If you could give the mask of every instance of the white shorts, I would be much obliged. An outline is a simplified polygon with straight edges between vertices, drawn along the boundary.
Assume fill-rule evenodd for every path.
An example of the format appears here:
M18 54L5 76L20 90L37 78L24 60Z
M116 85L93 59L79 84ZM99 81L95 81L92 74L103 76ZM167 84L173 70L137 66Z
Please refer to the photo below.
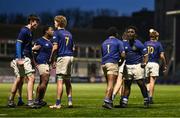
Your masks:
M50 74L50 69L48 64L39 64L37 67L38 70L40 75L45 74Z
M10 65L14 70L14 74L15 72L16 77L22 77L27 76L33 73L34 71L35 73L35 71L32 66L30 58L26 57L24 60L24 64L21 66L17 65L17 64L16 60L12 60L10 63Z
M125 60L119 68L119 73L123 73L124 70Z
M145 70L142 68L141 69L141 64L136 64L132 65L126 65L127 73L127 77L124 79L128 80L132 80L131 79L135 80L144 79Z
M70 76L71 74L72 67L73 63L73 58L75 57L71 56L66 56L64 57L59 57L57 58L56 67L56 74L60 74Z
M118 64L112 63L107 63L104 65L102 65L102 68L105 76L110 75L108 74L118 75L118 71L119 67L118 69Z
M159 64L155 62L148 62L145 68L146 76L146 77L155 76L153 77L159 76Z

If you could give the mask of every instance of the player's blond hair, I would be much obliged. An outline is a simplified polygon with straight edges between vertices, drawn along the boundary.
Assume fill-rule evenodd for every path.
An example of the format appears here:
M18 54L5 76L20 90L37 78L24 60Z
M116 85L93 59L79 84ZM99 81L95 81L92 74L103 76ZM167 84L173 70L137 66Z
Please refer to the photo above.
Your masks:
M153 29L150 29L149 32L150 37L155 40L158 40L159 36L159 32Z
M57 16L55 16L54 20L57 21L60 26L60 27L65 28L67 24L67 20L65 16L59 15Z

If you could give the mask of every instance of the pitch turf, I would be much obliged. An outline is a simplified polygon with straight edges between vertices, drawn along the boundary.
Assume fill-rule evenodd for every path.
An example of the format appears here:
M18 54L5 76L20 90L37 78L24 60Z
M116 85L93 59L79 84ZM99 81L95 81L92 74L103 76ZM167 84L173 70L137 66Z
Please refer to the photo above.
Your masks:
M49 109L48 106L44 107L40 109L29 109L24 106L23 107L11 108L7 108L6 106L7 100L10 90L10 88L12 84L0 84L0 117L50 117L48 116L55 117L110 117L180 117L180 86L168 85L157 85L156 87L154 101L155 102L150 108L146 109L143 108L143 99L141 95L140 91L136 84L135 83L132 87L131 96L130 95L129 101L128 108L114 108L111 110L105 109L100 106L102 106L105 90L106 84L73 84L73 98L74 108L67 108L67 100L66 95L64 92L62 103L64 108L60 109ZM56 84L49 84L46 95L45 99L48 103L48 105L55 104ZM23 94L24 100L26 103L26 85L24 85L23 90L24 88ZM114 102L115 105L119 103L119 97L117 96Z

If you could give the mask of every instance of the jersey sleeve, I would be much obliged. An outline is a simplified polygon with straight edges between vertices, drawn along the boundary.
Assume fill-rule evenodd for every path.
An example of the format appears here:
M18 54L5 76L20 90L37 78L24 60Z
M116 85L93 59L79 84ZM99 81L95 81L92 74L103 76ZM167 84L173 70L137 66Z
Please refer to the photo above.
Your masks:
M164 52L164 50L162 45L159 41L159 53Z
M22 44L26 38L26 31L23 29L22 28L18 36L16 43L16 54L18 59L21 59L22 57Z
M21 30L18 36L17 41L18 42L22 42L20 43L24 42L24 41L26 38L27 33L26 30L22 29Z
M119 41L119 47L120 53L125 52L125 51L124 47L123 42Z
M140 52L144 55L148 54L147 49L143 44L143 42L142 44L139 40L137 43L138 47L140 50Z
M41 45L41 41L38 39L37 39L34 44L35 45Z
M54 44L58 44L58 32L55 31L53 35L52 43Z

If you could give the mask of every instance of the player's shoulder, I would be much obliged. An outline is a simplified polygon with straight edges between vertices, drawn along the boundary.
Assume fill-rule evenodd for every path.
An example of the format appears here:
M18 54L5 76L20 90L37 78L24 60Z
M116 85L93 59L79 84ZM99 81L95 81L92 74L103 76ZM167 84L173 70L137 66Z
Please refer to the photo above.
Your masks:
M140 45L144 44L141 42L143 41L138 40L140 39L135 39L135 44Z
M119 42L117 43L122 45L123 43L123 41L119 39L116 38L116 41Z
M20 31L22 33L26 33L30 31L30 29L26 27L22 27Z

